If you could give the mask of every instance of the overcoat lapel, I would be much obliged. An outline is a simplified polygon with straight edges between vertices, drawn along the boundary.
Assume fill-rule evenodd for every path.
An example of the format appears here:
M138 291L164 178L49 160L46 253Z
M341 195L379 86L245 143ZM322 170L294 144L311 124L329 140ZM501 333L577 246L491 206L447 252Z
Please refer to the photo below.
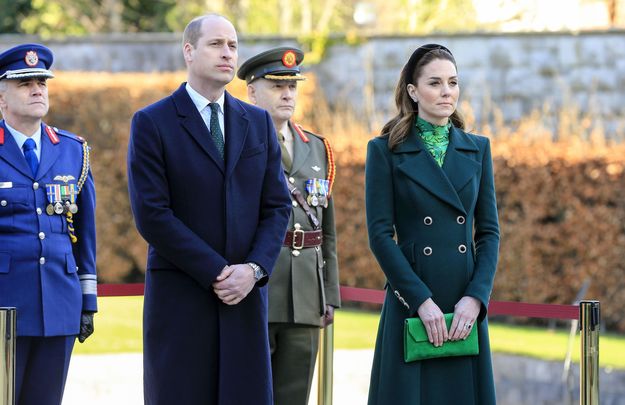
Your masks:
M218 168L224 173L225 169L224 159L220 155L210 136L209 131L200 114L187 92L185 88L185 82L172 95L173 100L176 107L180 123L187 133L197 142L200 147L215 163Z
M6 161L17 170L29 178L33 179L32 172L25 158L23 153L17 144L14 138L4 124L4 119L0 123L0 124L3 129L5 134L4 139L4 144L0 146L0 158Z
M226 92L224 105L225 127L226 132L225 141L226 178L231 175L239 159L248 134L249 124L246 114L240 103Z
M452 127L450 131L450 140L443 166L443 170L452 184L457 193L474 177L480 168L480 163L475 160L476 153L480 150L475 144L464 132Z
M291 129L291 132L293 136L293 154L292 163L291 174L296 174L304 165L310 153L310 147L308 143L303 141L300 136ZM290 123L289 126L290 129Z
M466 214L466 210L449 178L436 162L426 149L417 134L414 125L410 134L404 142L396 147L393 153L398 154L406 153L406 158L396 167L414 181L420 185L438 198L446 202Z
M45 128L45 124L42 123L41 134L41 142L42 148L40 156L40 162L36 177L36 181L37 180L41 179L52 167L57 160L60 154L60 148L56 146L60 144L53 144L50 140L46 133ZM63 172L58 174L64 174Z

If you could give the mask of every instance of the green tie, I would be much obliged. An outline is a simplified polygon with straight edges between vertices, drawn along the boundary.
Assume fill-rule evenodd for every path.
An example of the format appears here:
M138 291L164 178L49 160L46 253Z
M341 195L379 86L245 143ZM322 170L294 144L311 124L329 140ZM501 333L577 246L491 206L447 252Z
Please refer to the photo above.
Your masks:
M278 133L278 137L280 145L282 158L282 163L287 172L291 172L290 171L292 167L292 160L288 151L285 145L285 138L282 134Z
M215 103L208 103L211 110L210 125L210 132L211 136L220 155L223 160L224 154L224 140L222 132L219 123L218 115L219 111L219 104Z

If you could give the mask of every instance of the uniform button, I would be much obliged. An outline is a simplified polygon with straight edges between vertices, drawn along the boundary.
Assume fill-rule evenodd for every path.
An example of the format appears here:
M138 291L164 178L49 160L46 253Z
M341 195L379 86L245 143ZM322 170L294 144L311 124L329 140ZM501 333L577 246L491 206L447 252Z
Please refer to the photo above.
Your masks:
M38 235L39 239L44 240L45 238L45 234L44 232L40 232Z
M458 246L458 251L463 254L466 253L467 249L466 245L462 244Z
M300 255L300 251L298 250L293 250L292 253L293 256L296 257Z
M41 215L42 213L42 209L38 207L37 207L36 211L38 215Z
M297 207L298 205L299 204L295 201L292 201L292 205L293 207Z
M395 290L394 293L397 298L400 298L401 297L399 292L397 291L399 290Z
M424 221L424 224L429 226L430 225L434 222L433 221L431 217L427 216L426 216L423 221Z
M293 184L295 181L296 180L292 177L289 177L289 182Z
M465 223L465 217L463 216L458 216L457 219L457 223L462 225L463 224Z
M42 265L44 265L46 261L45 257L41 257L39 260L39 263Z
M34 182L33 185L33 189L36 190L39 188L39 184L38 182Z
M423 254L427 256L430 256L431 255L433 251L431 247L428 246L423 249Z
M7 202L6 200L2 200L1 202L0 200L0 206L4 207L7 206Z

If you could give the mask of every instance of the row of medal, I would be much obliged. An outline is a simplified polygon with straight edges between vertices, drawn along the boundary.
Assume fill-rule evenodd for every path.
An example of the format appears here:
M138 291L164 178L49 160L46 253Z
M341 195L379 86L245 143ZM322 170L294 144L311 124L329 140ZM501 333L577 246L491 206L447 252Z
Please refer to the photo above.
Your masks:
M307 203L310 205L315 207L320 206L327 208L328 204L328 198L330 181L323 179L313 178L311 179L307 179L305 183L307 194Z
M75 214L78 212L78 208L76 204L77 190L75 184L47 184L46 186L47 198L49 203L46 207L46 213L49 215L61 215L69 213Z

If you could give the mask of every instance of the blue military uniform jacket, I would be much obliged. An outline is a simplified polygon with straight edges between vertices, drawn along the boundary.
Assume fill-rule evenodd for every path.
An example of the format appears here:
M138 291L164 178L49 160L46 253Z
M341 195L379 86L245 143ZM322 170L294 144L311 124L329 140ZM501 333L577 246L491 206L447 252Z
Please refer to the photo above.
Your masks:
M42 123L41 150L38 172L33 176L24 156L4 122L0 120L0 307L17 307L17 332L19 336L67 336L79 333L81 311L96 311L95 224L95 188L88 164L88 151L83 139L66 131L54 129ZM78 184L82 182L82 188L76 199L78 212L72 216L77 242L72 244L68 231L68 222L65 215L47 215L46 208L48 201L46 186L53 184Z

